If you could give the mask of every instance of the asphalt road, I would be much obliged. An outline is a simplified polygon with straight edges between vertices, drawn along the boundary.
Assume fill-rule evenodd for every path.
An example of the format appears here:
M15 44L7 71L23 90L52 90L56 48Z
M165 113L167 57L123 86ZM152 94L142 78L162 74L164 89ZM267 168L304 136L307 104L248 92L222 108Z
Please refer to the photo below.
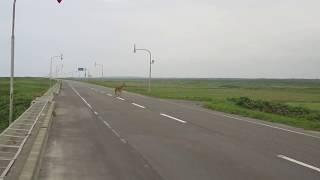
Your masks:
M99 179L108 180L141 180L145 179L152 180L162 179L169 180L235 180L269 180L273 179L286 180L320 180L320 136L302 130L245 118L238 117L204 109L191 104L177 103L167 100L162 100L124 92L121 97L115 97L111 89L79 82L65 81L61 93L56 99L57 104L56 113L51 130L40 173L40 180L47 180Z

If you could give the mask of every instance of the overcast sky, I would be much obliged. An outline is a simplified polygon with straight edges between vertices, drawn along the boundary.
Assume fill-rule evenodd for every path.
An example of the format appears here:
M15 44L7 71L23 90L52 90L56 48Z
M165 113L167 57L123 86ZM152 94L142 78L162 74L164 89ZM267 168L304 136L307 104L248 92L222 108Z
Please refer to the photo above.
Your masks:
M97 75L98 69L94 67L94 62L104 64L104 76L146 76L148 72L148 61L147 56L143 51L133 55L133 43L137 44L138 48L147 48L152 51L155 62L153 69L153 77L206 77L265 78L320 78L320 0L314 0L64 0L62 4L58 4L55 0L17 0L16 39L16 76L48 76L50 57L62 52L64 56L64 73L76 72L77 67L88 67L93 75ZM0 76L8 76L10 59L10 39L12 0L0 0Z

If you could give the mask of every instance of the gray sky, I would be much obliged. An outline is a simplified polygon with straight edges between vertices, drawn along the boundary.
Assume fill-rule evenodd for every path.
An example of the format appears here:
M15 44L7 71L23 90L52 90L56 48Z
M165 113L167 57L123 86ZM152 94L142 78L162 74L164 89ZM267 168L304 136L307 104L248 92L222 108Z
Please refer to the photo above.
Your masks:
M132 48L134 41L139 48L148 48L152 50L156 62L153 68L153 76L158 77L228 77L251 78L320 78L320 17L320 0L66 0L60 5L54 0L17 0L16 39L16 75L21 76L29 75L36 76L43 76L48 74L50 57L64 52L64 72L75 71L78 66L87 67L91 70L93 75L97 75L94 62L104 64L105 76L147 76L147 54L140 52L133 54ZM11 12L12 0L0 0L0 76L9 76Z

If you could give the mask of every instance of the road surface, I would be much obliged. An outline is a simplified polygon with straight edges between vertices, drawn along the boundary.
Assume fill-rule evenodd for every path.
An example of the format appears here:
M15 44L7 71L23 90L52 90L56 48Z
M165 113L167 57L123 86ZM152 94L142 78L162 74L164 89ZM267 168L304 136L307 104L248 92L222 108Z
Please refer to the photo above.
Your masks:
M269 180L273 179L286 180L320 180L320 137L314 134L297 129L250 119L238 117L204 109L193 105L185 104L143 96L131 93L123 93L121 97L115 97L111 89L85 83L69 81L64 81L60 95L56 99L57 107L40 173L40 180L74 180L78 179L103 180L156 180L160 179L169 180L232 180L236 179L251 180Z

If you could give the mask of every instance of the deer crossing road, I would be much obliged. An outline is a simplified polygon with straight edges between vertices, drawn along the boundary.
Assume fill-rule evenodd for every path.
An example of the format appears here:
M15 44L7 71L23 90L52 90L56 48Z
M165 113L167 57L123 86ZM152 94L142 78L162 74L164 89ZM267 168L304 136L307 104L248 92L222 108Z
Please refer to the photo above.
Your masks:
M294 180L320 180L320 138L315 134L298 129L278 125L257 120L238 117L204 109L195 105L148 97L126 92L117 97L112 89L80 82L64 81L61 92L55 99L57 105L53 122L49 135L48 144L44 154L39 179L44 180L59 179L138 180L210 180L214 179L223 180L241 179L246 180L267 180L276 179L283 180L287 179Z

